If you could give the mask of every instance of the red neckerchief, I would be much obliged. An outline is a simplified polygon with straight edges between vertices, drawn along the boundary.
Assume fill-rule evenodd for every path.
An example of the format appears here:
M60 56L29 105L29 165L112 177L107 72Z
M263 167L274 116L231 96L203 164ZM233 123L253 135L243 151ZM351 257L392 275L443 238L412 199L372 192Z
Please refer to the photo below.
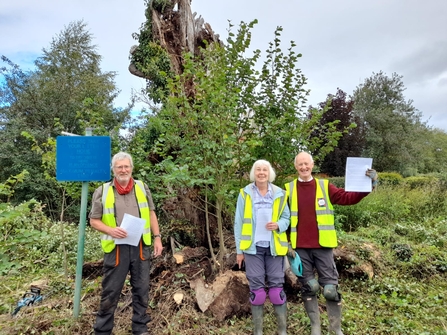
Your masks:
M132 177L129 181L129 182L126 187L122 187L114 177L114 184L116 188L118 193L121 195L127 194L132 190L134 183L134 181Z

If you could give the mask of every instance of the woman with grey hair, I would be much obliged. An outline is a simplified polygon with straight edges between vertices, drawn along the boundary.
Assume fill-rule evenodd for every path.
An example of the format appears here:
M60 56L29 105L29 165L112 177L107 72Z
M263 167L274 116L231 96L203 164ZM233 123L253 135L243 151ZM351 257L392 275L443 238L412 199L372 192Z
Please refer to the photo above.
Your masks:
M287 313L286 296L283 289L284 279L284 257L287 253L288 247L286 232L289 226L290 213L285 196L285 191L272 183L275 179L276 175L270 163L265 160L256 160L250 172L250 179L252 183L241 189L237 202L234 231L237 253L237 262L240 269L245 261L246 275L249 283L250 293L249 299L252 306L252 314L254 325L254 335L262 335L263 329L263 308L267 295L274 306L275 313L277 317L279 335L286 335L286 326Z

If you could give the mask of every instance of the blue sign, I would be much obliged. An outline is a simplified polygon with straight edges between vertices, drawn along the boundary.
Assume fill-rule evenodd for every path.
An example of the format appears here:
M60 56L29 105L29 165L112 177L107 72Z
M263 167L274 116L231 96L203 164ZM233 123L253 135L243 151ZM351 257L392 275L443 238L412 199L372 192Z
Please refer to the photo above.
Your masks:
M56 179L59 181L80 181L84 182L91 181L106 181L110 180L111 165L111 139L107 136L58 136L56 140Z

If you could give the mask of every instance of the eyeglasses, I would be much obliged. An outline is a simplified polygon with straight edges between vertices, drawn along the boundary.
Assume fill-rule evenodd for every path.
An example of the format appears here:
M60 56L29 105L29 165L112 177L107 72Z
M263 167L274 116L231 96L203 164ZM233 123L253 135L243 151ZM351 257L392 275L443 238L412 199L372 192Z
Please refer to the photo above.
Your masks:
M127 170L131 168L131 166L127 165L123 165L119 166L115 166L114 169L119 170Z

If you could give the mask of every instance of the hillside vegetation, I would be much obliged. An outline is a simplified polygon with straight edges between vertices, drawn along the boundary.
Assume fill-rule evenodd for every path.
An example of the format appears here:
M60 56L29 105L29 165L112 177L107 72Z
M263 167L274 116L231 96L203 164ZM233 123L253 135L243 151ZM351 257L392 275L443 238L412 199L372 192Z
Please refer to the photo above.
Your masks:
M437 176L394 178L392 174L381 174L382 182L378 189L355 206L336 207L336 219L339 232L339 250L350 250L362 262L371 266L371 276L350 275L349 269L342 269L341 287L344 303L343 327L345 334L447 334L447 324L445 314L447 303L447 180ZM41 205L32 201L15 207L0 203L0 228L1 232L0 253L0 334L90 334L99 300L101 276L93 273L84 278L82 285L81 316L76 320L73 316L74 277L75 272L78 229L76 225L50 221L43 213ZM193 293L184 277L180 274L166 287L157 285L163 273L153 276L149 312L152 317L150 327L154 334L195 334L251 334L252 325L250 315L218 322L207 314L201 313L194 302ZM288 334L310 334L310 325L298 296L289 296ZM115 335L130 334L130 286L126 285L116 315ZM86 263L100 261L102 257L98 234L87 226L84 259ZM23 294L36 282L41 283L43 299L39 304L22 307L15 317L10 316ZM276 327L272 306L267 305L265 334L274 334ZM187 296L179 306L172 302L172 293L182 289ZM167 247L162 262L166 268L173 262ZM327 330L327 317L321 301L323 329ZM342 183L342 179L334 179L333 183Z

